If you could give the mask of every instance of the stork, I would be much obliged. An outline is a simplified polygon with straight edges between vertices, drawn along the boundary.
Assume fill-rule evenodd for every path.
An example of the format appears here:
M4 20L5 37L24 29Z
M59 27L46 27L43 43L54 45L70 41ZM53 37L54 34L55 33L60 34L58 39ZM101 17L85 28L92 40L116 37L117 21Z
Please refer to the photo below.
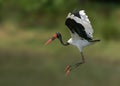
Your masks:
M51 42L57 38L59 39L61 44L65 46L72 45L76 46L79 50L81 54L82 59L83 60L75 64L67 66L66 69L66 74L67 76L70 72L72 70L78 67L82 64L85 63L85 59L83 53L83 49L84 47L95 43L101 41L99 40L93 40L93 29L91 25L91 23L88 18L88 17L85 12L84 10L80 10L80 11L73 12L68 14L68 16L66 18L65 24L68 28L70 32L71 36L71 38L66 42L65 43L63 42L61 33L58 32L53 35L52 38L51 38L44 44L47 45L51 43Z

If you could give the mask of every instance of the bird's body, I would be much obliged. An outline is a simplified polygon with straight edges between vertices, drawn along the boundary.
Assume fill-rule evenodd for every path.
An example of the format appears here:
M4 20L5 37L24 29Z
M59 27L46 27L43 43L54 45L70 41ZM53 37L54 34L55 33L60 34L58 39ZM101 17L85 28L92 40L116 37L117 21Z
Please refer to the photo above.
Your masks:
M93 44L88 40L92 40L93 36L92 33L93 35L93 30L87 15L85 14L84 10L79 11L74 13L69 13L66 19L66 22L65 23L68 27L70 31L71 35L71 37L67 42L77 47L80 51L81 53L83 49L83 48L88 45Z
M54 39L58 38L60 41L62 45L66 46L71 44L72 45L76 46L80 51L82 57L82 61L77 63L73 65L68 66L66 70L67 74L68 73L73 69L77 67L81 64L85 63L85 60L82 52L84 47L92 44L101 40L93 40L93 29L91 25L91 23L88 18L89 17L85 14L84 10L80 10L82 11L72 12L74 13L69 13L67 17L66 18L65 24L68 28L70 31L71 37L65 44L62 40L62 35L59 33L54 34L54 35L51 39L46 42L46 44L48 44L54 40Z
M72 45L76 46L80 51L81 53L84 47L89 45L93 43L87 41L87 40L82 39L79 37L75 38L77 39L71 38L67 41L67 42Z

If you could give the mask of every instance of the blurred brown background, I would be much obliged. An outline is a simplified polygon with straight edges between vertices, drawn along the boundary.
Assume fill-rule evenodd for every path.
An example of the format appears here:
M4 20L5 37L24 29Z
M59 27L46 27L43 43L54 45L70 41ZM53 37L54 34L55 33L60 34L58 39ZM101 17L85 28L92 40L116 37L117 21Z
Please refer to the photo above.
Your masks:
M88 0L42 0L0 0L0 86L120 86L120 51L119 53L120 45L120 5L119 0ZM95 31L94 36L95 39L100 38L101 42L94 45L88 47L84 49L85 59L86 57L86 63L75 70L71 72L70 76L65 77L65 67L70 64L72 64L80 60L80 55L79 51L76 47L72 46L64 47L60 44L58 40L54 41L51 45L45 46L44 44L48 39L50 37L56 32L61 32L63 35L63 40L66 41L71 37L68 30L64 23L66 18L67 14L75 10L84 10L88 16Z

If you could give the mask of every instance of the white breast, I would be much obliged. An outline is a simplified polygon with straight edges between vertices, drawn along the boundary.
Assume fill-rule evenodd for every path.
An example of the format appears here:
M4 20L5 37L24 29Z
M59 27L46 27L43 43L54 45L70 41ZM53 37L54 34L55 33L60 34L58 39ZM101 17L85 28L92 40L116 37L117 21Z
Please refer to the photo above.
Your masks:
M80 51L81 53L82 51L82 49L86 46L92 44L86 40L81 38L76 34L75 34L71 37L73 38L70 38L67 42L77 47Z

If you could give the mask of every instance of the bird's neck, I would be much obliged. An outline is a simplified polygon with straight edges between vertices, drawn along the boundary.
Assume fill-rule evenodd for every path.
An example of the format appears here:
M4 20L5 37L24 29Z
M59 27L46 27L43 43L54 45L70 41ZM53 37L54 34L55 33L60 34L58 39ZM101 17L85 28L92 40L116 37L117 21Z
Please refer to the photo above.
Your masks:
M66 46L70 45L68 42L64 43L62 39L62 34L60 38L58 38L60 41L62 45Z

